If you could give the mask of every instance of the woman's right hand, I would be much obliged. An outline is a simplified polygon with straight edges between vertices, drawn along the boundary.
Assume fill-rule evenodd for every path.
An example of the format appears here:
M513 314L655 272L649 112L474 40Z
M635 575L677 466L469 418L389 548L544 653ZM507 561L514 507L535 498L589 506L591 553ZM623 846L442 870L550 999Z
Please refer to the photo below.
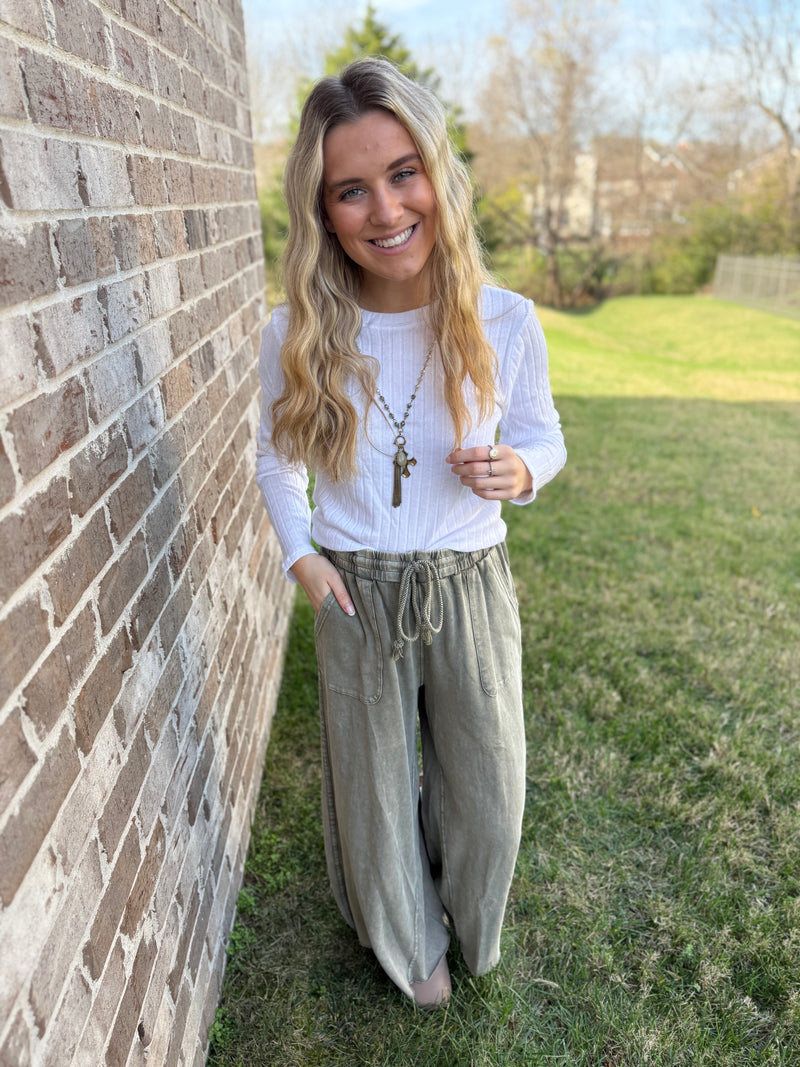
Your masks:
M300 557L289 569L304 590L316 613L319 609L328 592L332 591L340 607L349 615L355 615L355 610L343 581L335 567L323 556L316 553L311 553Z

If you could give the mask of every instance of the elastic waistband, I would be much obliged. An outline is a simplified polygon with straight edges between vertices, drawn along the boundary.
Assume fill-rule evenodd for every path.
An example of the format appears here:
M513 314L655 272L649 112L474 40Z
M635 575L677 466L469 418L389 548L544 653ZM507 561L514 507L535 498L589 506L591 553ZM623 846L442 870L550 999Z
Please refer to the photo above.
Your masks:
M336 568L363 578L399 583L410 564L419 563L431 563L441 579L469 570L494 551L506 555L505 543L500 544L470 552L454 551L448 549L402 553L387 553L370 550L340 551L322 548L321 552L331 561Z

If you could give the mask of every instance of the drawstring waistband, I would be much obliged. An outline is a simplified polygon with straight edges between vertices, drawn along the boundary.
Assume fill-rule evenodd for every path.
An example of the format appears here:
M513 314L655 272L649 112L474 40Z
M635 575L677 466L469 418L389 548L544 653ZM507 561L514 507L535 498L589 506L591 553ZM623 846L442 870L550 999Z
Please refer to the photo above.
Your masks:
M395 636L392 647L392 659L397 660L402 658L406 643L413 643L421 637L425 645L431 645L434 635L441 631L444 619L441 580L470 569L496 549L505 554L505 545L500 545L473 551L435 550L427 552L394 553L374 552L370 550L341 551L323 548L322 552L337 569L367 580L399 582L398 605ZM403 617L410 600L413 628L411 633L406 632L403 625Z
M409 563L403 572L401 580L396 623L396 635L392 648L392 657L395 661L402 657L405 643L416 641L421 635L424 643L430 646L434 634L440 633L443 623L443 606L439 573L429 558ZM409 589L411 589L411 603L415 624L414 632L408 635L403 628L403 616L409 596ZM434 593L437 595L439 620L437 625L432 624L431 609ZM424 600L420 588L420 580L419 576L426 578Z

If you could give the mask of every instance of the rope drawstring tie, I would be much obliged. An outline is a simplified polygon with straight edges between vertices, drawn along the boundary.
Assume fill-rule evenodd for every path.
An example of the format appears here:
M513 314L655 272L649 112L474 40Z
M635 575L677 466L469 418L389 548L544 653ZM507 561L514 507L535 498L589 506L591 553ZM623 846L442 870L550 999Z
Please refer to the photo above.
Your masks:
M401 578L396 625L396 635L392 649L392 657L395 661L403 657L405 642L414 642L421 636L424 643L430 645L433 639L433 635L439 633L443 624L443 606L440 577L437 569L429 559L410 562L405 568ZM411 592L411 603L415 624L414 632L410 634L406 633L403 627L403 616ZM434 625L430 614L435 593L438 603L438 624Z

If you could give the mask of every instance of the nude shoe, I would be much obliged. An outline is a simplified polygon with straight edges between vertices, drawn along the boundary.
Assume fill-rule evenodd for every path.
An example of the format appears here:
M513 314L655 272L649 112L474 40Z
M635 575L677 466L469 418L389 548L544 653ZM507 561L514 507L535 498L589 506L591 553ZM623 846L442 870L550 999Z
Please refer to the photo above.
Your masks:
M446 956L443 956L426 982L412 982L411 986L415 1002L419 1008L429 1008L441 1006L446 1006L449 1002L452 990L449 970L447 965Z

